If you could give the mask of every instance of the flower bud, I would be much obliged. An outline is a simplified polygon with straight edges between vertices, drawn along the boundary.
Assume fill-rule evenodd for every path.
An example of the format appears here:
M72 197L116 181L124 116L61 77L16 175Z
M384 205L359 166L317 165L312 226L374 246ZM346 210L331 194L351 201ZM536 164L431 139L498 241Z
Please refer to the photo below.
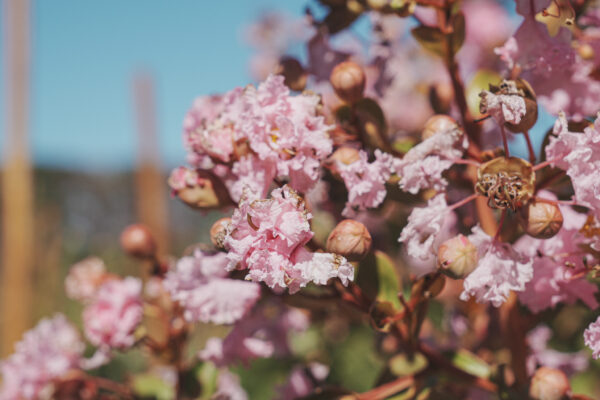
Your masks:
M226 217L218 220L214 223L210 230L210 237L211 241L216 248L220 250L224 250L224 240L227 233L228 227L232 220L230 217Z
M340 222L333 230L328 237L326 245L327 251L341 255L351 261L356 261L360 260L366 256L370 250L372 241L371 235L363 224L354 220L347 219Z
M308 75L307 73L300 63L296 58L286 56L281 58L275 73L284 76L284 82L291 90L302 91L306 86Z
M438 249L438 267L441 272L454 279L463 279L468 275L476 268L478 260L477 248L464 235L460 234L444 242Z
M531 381L530 391L529 393L531 398L535 400L559 400L566 399L568 394L570 391L570 385L567 376L561 370L545 367L540 367L535 373Z
M146 226L142 224L133 224L125 228L122 232L120 238L121 247L130 256L142 259L154 258L157 248L157 246L152 234Z
M520 209L519 217L519 221L524 231L530 236L541 239L547 239L557 234L560 230L563 224L563 217L559 207L551 203L540 201L532 201L527 205Z
M458 128L457 122L452 118L446 115L439 114L431 117L426 121L422 133L422 139L424 140L428 138L441 131L445 131L447 132Z
M330 82L334 90L339 97L346 102L353 103L361 99L365 88L366 78L363 69L357 64L351 61L347 61L339 64L334 68L330 76Z
M195 170L184 167L179 167L172 171L168 181L174 195L189 206L194 208L205 209L217 208L222 205L227 203L228 199L228 195L227 190L219 179L205 171Z

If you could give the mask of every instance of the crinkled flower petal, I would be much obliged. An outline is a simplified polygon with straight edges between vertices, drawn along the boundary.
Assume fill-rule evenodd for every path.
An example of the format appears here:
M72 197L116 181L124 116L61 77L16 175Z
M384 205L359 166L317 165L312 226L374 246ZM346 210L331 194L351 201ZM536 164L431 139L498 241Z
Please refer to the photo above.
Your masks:
M511 291L525 291L525 286L533 277L533 259L518 252L510 244L496 241L477 226L473 230L473 234L469 236L469 240L478 248L479 255L479 262L477 268L463 281L464 289L459 298L465 301L472 297L481 303L490 303L497 308L506 301Z

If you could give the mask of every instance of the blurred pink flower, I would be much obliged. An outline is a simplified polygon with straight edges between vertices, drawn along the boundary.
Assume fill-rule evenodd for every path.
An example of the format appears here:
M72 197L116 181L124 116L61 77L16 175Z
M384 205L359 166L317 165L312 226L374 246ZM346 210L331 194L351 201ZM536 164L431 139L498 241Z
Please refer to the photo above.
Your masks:
M323 381L329 373L329 367L323 364L317 362L313 362L306 366L297 366L293 368L285 384L281 386L277 389L278 393L277 400L292 400L306 397L312 394L315 389L315 383Z
M240 384L240 380L239 377L225 369L221 369L217 379L217 389L211 398L214 400L247 400L248 396L247 394Z
M56 314L53 318L41 320L33 329L25 333L22 340L15 344L15 353L3 361L0 366L2 374L2 386L0 390L0 398L8 400L35 399L40 398L42 391L50 386L52 381L62 376L70 370L78 368L85 346L76 330L62 314Z
M177 263L175 268L167 273L164 282L165 287L170 293L174 301L178 301L184 309L184 318L189 321L199 321L207 323L224 324L230 324L243 317L252 307L260 296L260 287L257 283L235 280L226 278L227 257L225 253L210 254L197 250L193 256L181 258Z
M565 374L570 375L574 373L586 370L588 366L588 357L583 350L575 353L567 353L558 351L548 347L548 343L552 335L552 330L548 327L544 325L539 325L528 333L526 338L531 352L526 361L528 373L532 375L539 366L543 366L562 370Z
M308 327L309 321L306 315L298 310L285 307L279 304L269 304L255 309L251 314L238 321L228 335L223 339L212 337L206 343L205 349L200 352L199 356L202 360L211 361L218 366L225 366L240 362L247 364L251 359L286 355L290 352L288 339L289 333L305 331Z
M375 151L375 160L369 164L367 158L367 153L361 150L359 153L360 159L350 164L345 164L338 161L337 167L348 191L348 200L344 209L341 214L346 217L351 217L355 215L357 210L364 210L368 208L377 208L383 201L387 193L385 185L391 174L392 161L393 157L378 150Z
M584 339L585 345L592 349L593 353L593 359L600 359L600 316L595 322L591 323L588 327L584 332Z
M87 338L94 346L122 349L132 346L135 342L134 331L142 319L143 309L141 295L142 283L138 278L128 277L121 280L111 280L103 284L99 289L92 303L85 308L83 313L84 329Z
M107 276L105 266L102 260L96 257L89 257L73 265L70 270L65 280L65 288L67 296L73 300L82 301L89 301L94 297L97 290Z
M538 100L551 114L557 114L562 110L577 119L593 114L600 109L600 83L589 75L594 67L594 62L581 59L572 46L572 32L563 26L555 36L550 35L546 26L542 23L535 20L534 14L528 12L529 2L525 0L518 5L524 13L525 19L514 35L501 47L495 50L510 70L518 66L522 72L522 77L530 83L537 95ZM535 2L535 10L541 9L543 4L549 4L548 0Z
M225 245L229 251L227 255L229 261L227 269L248 269L247 278L257 282L264 282L271 288L288 288L291 294L310 283L325 284L327 279L338 277L345 283L353 278L353 268L343 257L324 253L310 254L302 248L313 236L309 222L312 216L306 209L302 198L287 186L273 190L269 199L251 201L243 200L233 215L230 231L225 240Z
M517 251L508 243L500 242L489 236L478 225L473 228L473 232L468 239L478 248L479 256L479 262L477 268L463 281L464 289L460 296L461 300L467 301L470 297L474 297L478 303L490 303L497 308L505 302L511 291L524 291L527 284L533 277L533 259Z

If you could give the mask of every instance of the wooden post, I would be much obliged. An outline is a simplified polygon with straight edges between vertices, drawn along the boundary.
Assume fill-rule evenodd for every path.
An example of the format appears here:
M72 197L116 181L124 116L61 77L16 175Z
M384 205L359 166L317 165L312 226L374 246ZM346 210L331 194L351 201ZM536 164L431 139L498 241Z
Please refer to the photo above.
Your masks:
M137 124L138 140L137 168L136 175L136 209L138 220L150 228L159 246L159 253L163 254L167 253L169 248L167 198L168 188L165 177L161 174L161 167L156 118L156 110L154 88L152 77L147 74L138 74L134 77L133 90Z
M0 307L0 313L2 340L1 352L4 357L12 352L14 342L19 339L24 331L30 328L31 320L33 288L34 239L33 192L33 177L28 145L29 70L30 56L30 4L29 0L4 0L3 7L2 23L4 31L4 60L5 66L4 85L5 107L3 119L5 123L5 136L3 156L3 169L1 189L2 213L2 241Z

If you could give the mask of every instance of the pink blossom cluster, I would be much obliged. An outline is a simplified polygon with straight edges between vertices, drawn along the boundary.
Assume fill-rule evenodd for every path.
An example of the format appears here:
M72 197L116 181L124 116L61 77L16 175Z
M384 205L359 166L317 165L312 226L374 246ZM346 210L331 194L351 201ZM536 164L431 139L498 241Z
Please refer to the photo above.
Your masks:
M143 306L141 297L142 283L138 278L128 277L123 279L108 281L99 288L94 298L83 311L84 329L87 338L94 346L109 348L124 349L132 346L135 341L135 330L141 321L143 314Z
M198 354L201 359L212 362L218 366L226 366L238 363L248 364L252 360L258 358L268 358L274 356L280 357L290 353L289 336L291 332L302 332L308 328L309 320L303 312L297 309L290 309L276 303L257 307L250 314L238 321L228 335L224 338L212 337L207 341L204 349Z
M257 282L264 282L273 289L288 288L290 293L294 293L311 282L324 286L331 278L339 278L345 285L354 279L354 268L341 256L330 253L311 252L304 247L313 237L309 222L312 216L306 209L303 199L288 186L272 190L270 199L252 200L243 198L233 215L228 235L225 240L225 245L228 250L228 270L248 270L247 279Z
M185 144L188 151L188 161L194 168L209 170L223 180L229 191L231 198L237 201L244 195L254 198L264 198L276 178L289 180L289 184L293 189L305 193L315 185L320 175L320 163L332 152L332 142L328 133L330 127L319 113L319 97L312 94L290 95L290 90L284 85L282 76L271 75L257 87L249 86L244 89L237 88L221 96L198 98L184 120L184 132ZM171 180L172 189L176 189L193 179L192 173L177 169Z
M18 400L23 399L32 400L41 398L44 392L51 388L53 381L60 378L71 370L78 369L84 352L85 346L77 331L62 314L57 314L52 318L44 319L39 322L35 328L25 333L22 340L15 344L15 353L1 363L0 368L3 378L2 387L0 391L0 398L8 400Z
M217 324L230 324L242 318L253 306L260 296L260 287L257 283L230 279L227 278L227 272L226 268L228 261L225 253L219 253L211 254L197 249L193 255L181 258L177 263L175 269L168 272L164 281L165 288L170 292L172 299L178 302L184 309L184 317L189 321L211 322Z

